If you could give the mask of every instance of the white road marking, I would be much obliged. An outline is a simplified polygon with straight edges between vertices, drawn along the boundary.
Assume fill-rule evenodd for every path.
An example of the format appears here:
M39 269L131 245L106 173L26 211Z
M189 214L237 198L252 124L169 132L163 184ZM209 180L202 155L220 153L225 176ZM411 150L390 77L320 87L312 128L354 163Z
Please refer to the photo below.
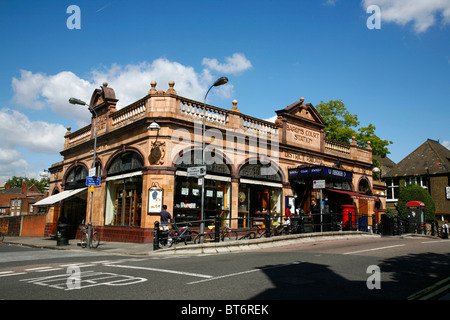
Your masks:
M145 270L157 272L168 273L183 275L193 276L194 277L207 278L211 278L214 276L195 273L194 273L179 271L163 269L161 269L146 267L131 266L121 265L112 264L107 266L115 267L133 269Z
M401 244L403 245L397 245L381 247L369 249L362 250L356 251L351 252L343 253L345 255L359 253L373 251L379 250L388 249L392 248L405 246L405 244Z
M274 266L262 268L248 270L240 272L225 275L214 277L209 278L207 279L195 281L187 283L188 284L195 284L210 281L217 280L229 277L238 276L244 274L267 270L271 269L280 268L293 265L299 264L302 262L296 262L292 263Z

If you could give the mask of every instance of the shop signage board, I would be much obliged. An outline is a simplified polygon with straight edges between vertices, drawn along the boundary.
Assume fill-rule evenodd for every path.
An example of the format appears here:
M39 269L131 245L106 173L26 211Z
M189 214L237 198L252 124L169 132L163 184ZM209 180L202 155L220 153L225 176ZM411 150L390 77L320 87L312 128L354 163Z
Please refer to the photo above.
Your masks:
M326 184L325 180L313 180L313 189L324 189L326 185Z
M195 167L188 167L187 170L187 176L190 177L201 177L206 175L206 166L199 166Z

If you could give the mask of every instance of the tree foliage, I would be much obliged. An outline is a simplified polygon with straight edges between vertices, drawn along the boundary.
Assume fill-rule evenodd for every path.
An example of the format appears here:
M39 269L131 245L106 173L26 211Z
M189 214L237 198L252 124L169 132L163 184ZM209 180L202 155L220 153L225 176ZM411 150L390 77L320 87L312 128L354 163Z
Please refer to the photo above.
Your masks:
M399 193L399 198L397 204L397 210L401 217L406 217L407 211L406 204L410 201L421 201L425 204L426 220L435 220L435 204L431 196L427 190L420 186L415 184L408 184L408 185L400 188Z
M49 184L49 178L42 178L40 181L33 178L21 177L14 176L6 181L10 186L12 188L16 187L20 187L22 186L22 182L26 180L28 187L30 187L33 185L41 192L43 193L45 191Z
M373 154L383 157L390 153L388 147L393 141L384 140L378 137L375 133L376 127L372 124L370 124L366 127L359 127L360 123L356 114L351 114L346 108L342 100L331 100L326 103L322 101L317 105L315 107L326 123L325 132L327 138L350 144L353 135L358 146L367 147L369 140L371 144Z

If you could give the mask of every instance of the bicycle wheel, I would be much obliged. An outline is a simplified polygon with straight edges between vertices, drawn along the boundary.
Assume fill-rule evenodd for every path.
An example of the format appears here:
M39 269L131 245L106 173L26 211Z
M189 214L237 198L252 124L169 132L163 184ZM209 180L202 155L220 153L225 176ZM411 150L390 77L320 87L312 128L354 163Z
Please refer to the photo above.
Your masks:
M91 248L96 248L98 247L100 242L100 237L99 235L95 230L92 236L91 243Z
M88 238L87 232L83 231L81 235L81 247L84 248L87 246L88 241L87 237Z
M174 243L175 242L177 241L177 236L175 236L175 234L173 230L171 230L168 235L167 242L167 246L170 248Z
M187 230L180 238L179 240L180 242L184 242L185 245L187 245L187 242L191 242L197 233L197 232L191 230Z
M239 240L245 240L254 239L256 235L256 232L250 232L245 235L239 238Z
M229 231L225 233L221 240L224 241L228 241L237 240L238 238L238 233L235 231Z

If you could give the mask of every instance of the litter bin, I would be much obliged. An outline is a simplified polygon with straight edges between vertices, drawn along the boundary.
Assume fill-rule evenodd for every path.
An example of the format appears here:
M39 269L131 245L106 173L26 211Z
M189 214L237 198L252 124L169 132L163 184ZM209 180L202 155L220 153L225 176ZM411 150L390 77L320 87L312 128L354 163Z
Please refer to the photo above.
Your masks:
M57 233L56 238L57 242L57 246L62 246L67 245L69 244L68 237L68 224L58 224L57 227Z
M394 218L388 214L382 214L381 217L381 223L382 231L382 235L394 235Z

